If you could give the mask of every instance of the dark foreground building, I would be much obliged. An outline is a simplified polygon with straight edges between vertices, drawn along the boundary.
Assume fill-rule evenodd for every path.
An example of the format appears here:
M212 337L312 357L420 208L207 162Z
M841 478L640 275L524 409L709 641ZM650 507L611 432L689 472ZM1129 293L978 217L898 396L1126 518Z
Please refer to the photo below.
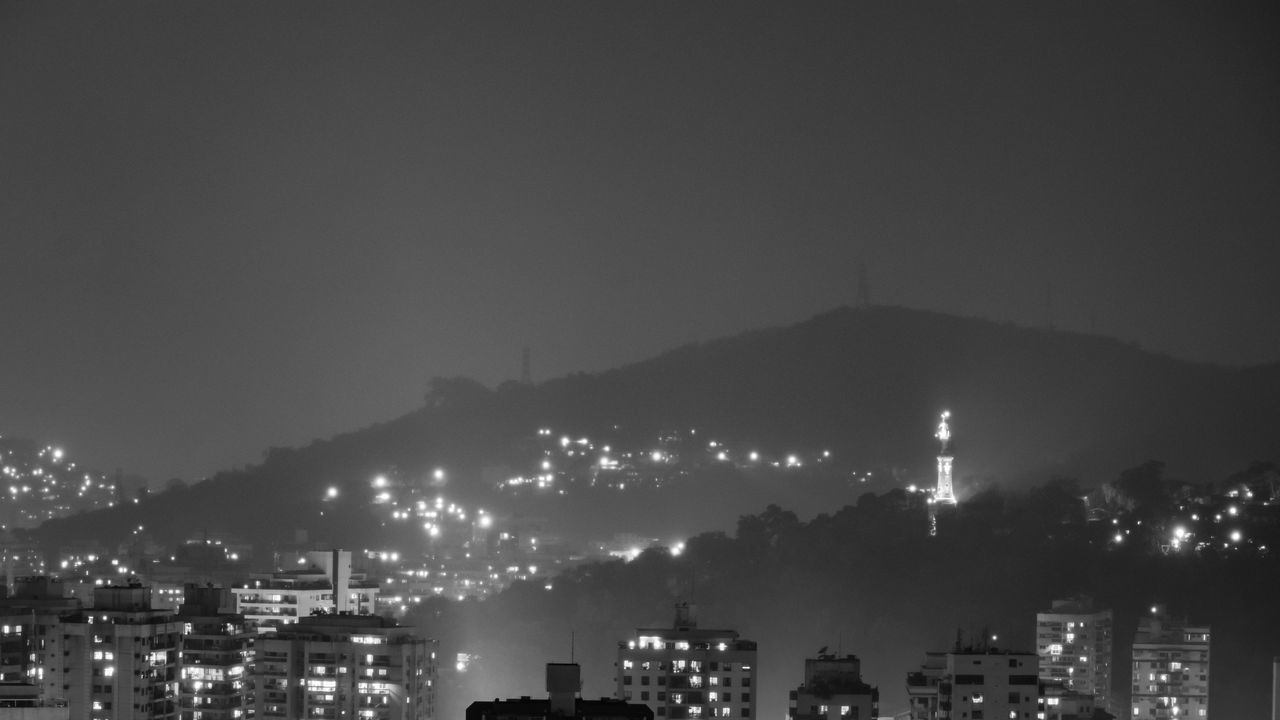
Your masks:
M577 697L581 686L579 665L565 663L548 663L546 670L546 687L548 694L547 699L534 699L527 696L515 699L473 702L466 710L466 720L542 720L548 718L574 718L582 720L653 720L654 713L646 704L636 704L614 699L586 700Z

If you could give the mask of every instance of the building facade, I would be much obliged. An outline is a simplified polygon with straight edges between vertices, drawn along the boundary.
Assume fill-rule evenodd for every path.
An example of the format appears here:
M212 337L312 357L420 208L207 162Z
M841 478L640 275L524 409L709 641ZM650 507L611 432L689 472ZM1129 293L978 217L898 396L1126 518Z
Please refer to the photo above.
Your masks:
M302 565L296 569L264 574L252 574L244 585L232 588L236 612L243 615L250 628L263 632L268 632L318 613L338 613L370 614L375 612L379 585L366 579L363 573L353 573L350 551L333 550L309 552L302 559Z
M1096 703L1095 695L1073 691L1060 683L1042 680L1040 684L1040 720L1093 720L1096 710L1102 707Z
M1092 598L1081 596L1065 600L1055 600L1049 610L1037 614L1037 654L1039 658L1039 675L1042 680L1060 685L1068 690L1093 696L1096 707L1110 710L1111 680L1111 662L1113 647L1111 610L1095 608Z
M58 580L45 576L15 578L11 590L0 594L0 682L26 682L40 686L46 674L46 666L51 659L45 646L47 639L60 623L60 616L79 613L82 608L79 599L67 597L65 586Z
M982 648L963 648L949 653L929 653L921 670L907 675L907 690L910 703L909 716L912 720L941 720L949 718L968 720L1035 720L1039 712L1039 685L1037 656L1032 653L1021 653Z
M639 628L633 640L620 642L618 647L616 699L648 705L658 719L715 718L756 718L756 642L741 639L736 631L698 628L693 608L686 603L676 606L676 621L670 628Z
M1132 648L1131 718L1190 718L1200 720L1209 717L1210 630L1207 626L1195 626L1169 618L1163 606L1153 606L1151 615L1141 618Z
M178 720L178 657L181 626L171 614L152 609L150 588L132 584L127 586L103 586L95 590L92 608L63 618L46 636L43 696L65 701L72 720Z
M185 588L185 599L175 619L181 624L179 702L181 720L233 720L252 716L254 711L250 677L253 660L255 633L248 628L242 616L230 612L234 600L227 590L220 587L189 585Z
M412 628L402 627L382 617L344 614L306 617L257 638L254 677L255 704L258 718L311 718L335 720L429 720L435 716L437 669L437 643L417 636Z
M805 659L804 683L790 693L788 719L793 720L874 720L879 714L879 690L863 682L860 673L860 660L854 655L838 656L820 654L819 658Z

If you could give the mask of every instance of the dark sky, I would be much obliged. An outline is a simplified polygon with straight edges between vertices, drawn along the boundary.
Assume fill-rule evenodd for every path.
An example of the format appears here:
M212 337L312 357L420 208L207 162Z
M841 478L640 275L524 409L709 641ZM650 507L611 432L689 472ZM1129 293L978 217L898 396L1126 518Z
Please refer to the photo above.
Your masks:
M801 319L855 299L858 262L866 262L875 301L1041 325L1050 314L1059 327L1105 333L1184 358L1234 364L1279 361L1280 30L1274 2L846 3L236 3L54 3L1 1L0 29L0 432L61 441L73 455L102 468L190 478L258 459L265 446L295 444L393 417L417 406L430 376L467 374L491 384L519 375L521 347L531 346L536 378L608 368L693 340Z

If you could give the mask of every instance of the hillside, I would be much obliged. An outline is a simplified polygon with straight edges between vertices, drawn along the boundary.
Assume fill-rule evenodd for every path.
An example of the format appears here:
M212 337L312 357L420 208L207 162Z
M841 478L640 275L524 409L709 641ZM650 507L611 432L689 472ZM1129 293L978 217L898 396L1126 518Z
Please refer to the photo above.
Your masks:
M688 532L724 527L739 515L776 500L797 508L797 497L817 507L836 507L858 496L835 485L836 496L799 492L792 479L769 473L688 466L695 483L683 486L678 504L662 488L610 500L586 492L566 498L501 496L494 491L493 473L519 471L528 460L538 427L640 447L672 429L697 428L707 437L727 438L783 453L795 449L827 448L839 462L798 477L839 481L855 469L881 468L880 482L929 482L935 446L930 433L938 409L954 412L959 494L992 480L1023 484L1056 475L1073 475L1089 485L1113 479L1120 470L1154 457L1166 461L1172 476L1191 481L1215 480L1253 460L1275 459L1280 428L1280 368L1272 366L1239 370L1182 362L1109 339L1019 327L900 308L836 309L800 323L682 347L641 362L598 374L578 374L531 386L509 383L493 391L463 380L436 382L425 407L394 420L295 449L270 449L260 465L225 472L197 485L144 498L141 502L45 524L36 536L55 545L97 539L116 543L140 523L160 542L173 542L203 528L233 533L262 547L291 541L303 529L311 540L370 546L384 526L368 503L325 504L324 491L331 486L356 495L378 472L506 513L538 513L556 528L586 523L656 534L635 517L637 506L658 526L679 508L708 504L715 512L691 516ZM724 494L725 483L744 482L751 492ZM434 478L436 468L447 468L447 481Z

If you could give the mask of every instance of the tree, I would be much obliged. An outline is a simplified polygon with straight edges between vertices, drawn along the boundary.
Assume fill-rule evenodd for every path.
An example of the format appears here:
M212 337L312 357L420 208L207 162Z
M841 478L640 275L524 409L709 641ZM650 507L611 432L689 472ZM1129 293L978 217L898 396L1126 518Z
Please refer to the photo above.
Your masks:
M492 394L490 390L478 381L470 378L459 376L448 378L436 376L430 380L424 397L426 406L431 408L456 407L476 404L490 398Z

